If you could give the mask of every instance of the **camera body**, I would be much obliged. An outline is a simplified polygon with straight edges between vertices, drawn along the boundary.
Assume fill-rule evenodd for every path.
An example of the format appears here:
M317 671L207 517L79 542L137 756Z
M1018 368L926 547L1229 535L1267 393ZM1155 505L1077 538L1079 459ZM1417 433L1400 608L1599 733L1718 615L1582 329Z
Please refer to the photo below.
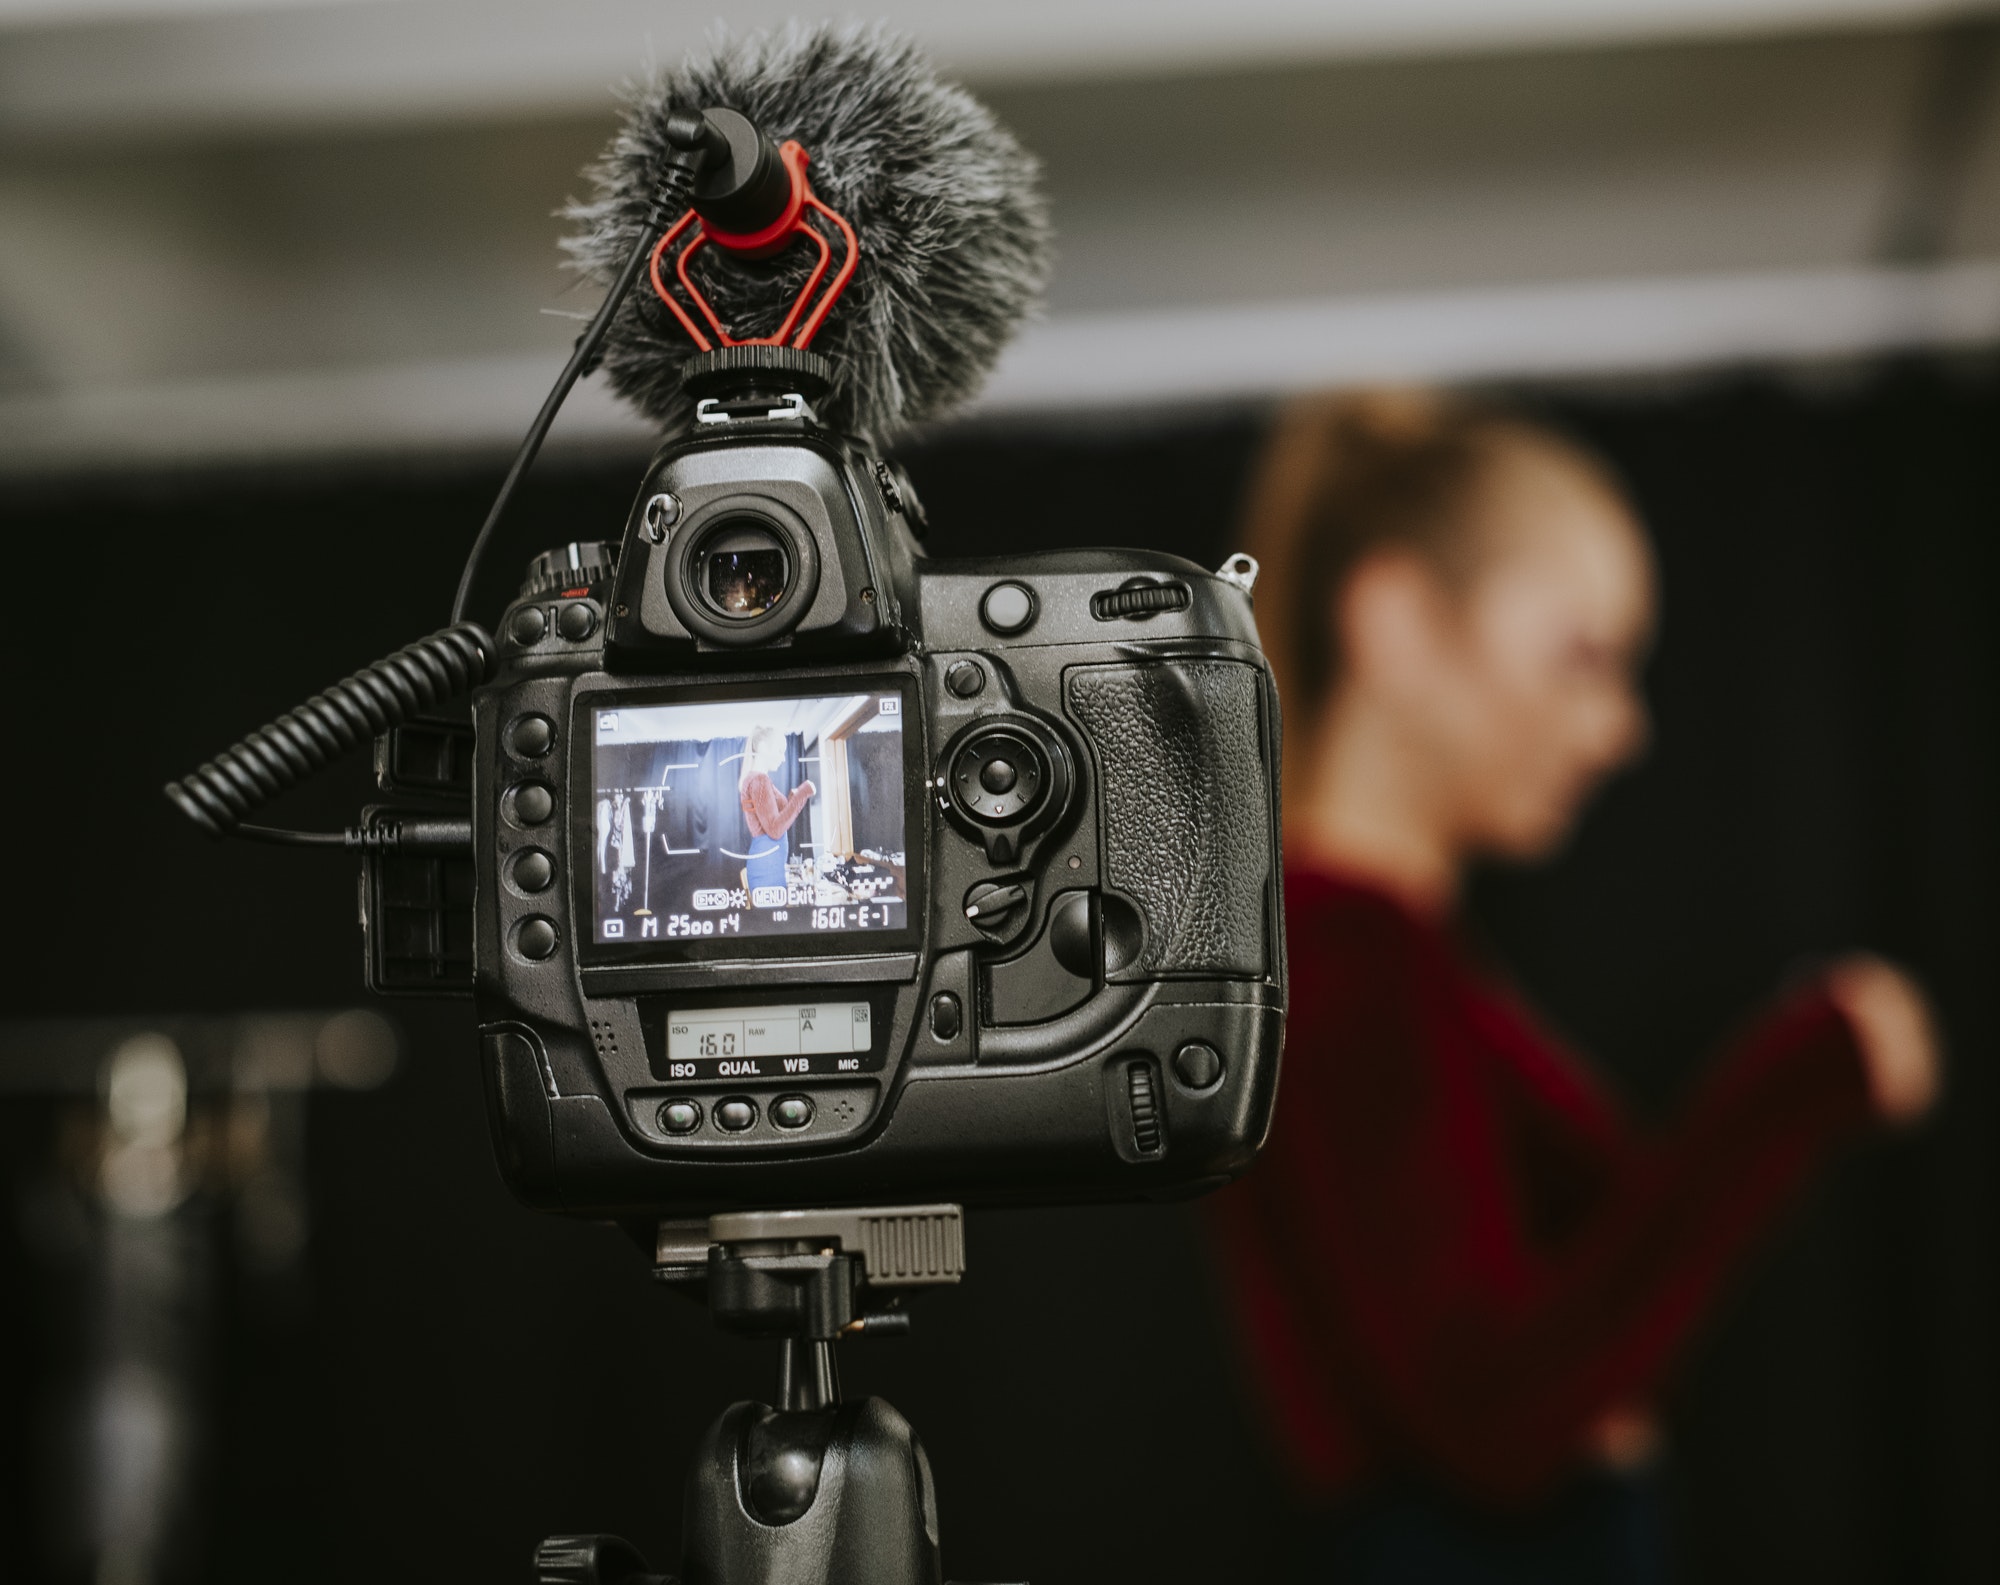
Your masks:
M655 456L618 547L573 545L541 557L501 624L498 674L474 695L474 986L491 1123L504 1177L526 1203L576 1214L635 1218L749 1207L951 1198L975 1203L1176 1196L1212 1187L1246 1168L1265 1134L1275 1095L1285 996L1277 806L1278 710L1242 581L1160 554L1100 550L933 563L917 545L919 506L900 472L817 426L804 399L741 393L703 403L697 432Z

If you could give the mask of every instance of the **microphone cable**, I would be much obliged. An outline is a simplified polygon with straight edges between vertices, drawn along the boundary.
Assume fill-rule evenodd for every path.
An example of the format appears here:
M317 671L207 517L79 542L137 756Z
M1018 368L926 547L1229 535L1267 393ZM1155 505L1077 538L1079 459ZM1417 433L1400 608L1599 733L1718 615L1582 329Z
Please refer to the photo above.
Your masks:
M576 382L597 368L603 343L616 316L647 264L661 232L670 218L690 205L697 173L712 144L705 131L712 126L705 117L688 116L704 130L690 135L699 140L691 150L675 146L682 156L669 161L658 182L637 239L601 305L577 341L572 354L530 426L467 556L450 613L453 625L466 620L477 571L500 522Z
M668 119L670 149L629 256L538 412L471 547L453 602L450 625L353 674L245 738L163 790L170 801L202 829L217 839L234 834L286 845L396 848L396 838L352 832L303 832L243 824L247 815L339 756L491 678L498 660L493 636L466 616L478 568L497 527L576 381L595 368L609 328L647 263L657 237L672 216L690 205L697 177L709 159L728 156L727 140L706 116L681 110ZM456 830L443 842L455 846Z

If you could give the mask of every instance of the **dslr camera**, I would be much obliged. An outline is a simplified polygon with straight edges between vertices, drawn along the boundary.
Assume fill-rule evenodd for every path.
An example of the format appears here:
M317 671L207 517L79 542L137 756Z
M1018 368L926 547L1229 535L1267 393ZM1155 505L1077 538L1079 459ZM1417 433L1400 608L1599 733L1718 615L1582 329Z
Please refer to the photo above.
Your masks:
M1248 557L1210 573L1176 557L1113 549L932 562L923 552L924 515L908 477L866 437L884 426L820 422L858 389L913 391L923 377L960 395L1003 342L1041 235L1031 203L909 231L894 205L855 228L811 189L804 146L723 105L692 113L667 100L640 108L614 151L610 199L591 214L626 262L524 445L461 581L454 625L354 675L167 789L209 831L361 848L368 980L380 992L472 989L493 1133L506 1181L535 1207L634 1221L704 1211L884 1201L1123 1198L1198 1192L1244 1170L1264 1137L1274 1099L1285 995L1278 828L1278 707L1253 620ZM672 424L619 534L542 553L492 633L462 617L481 550L571 384L603 355ZM1024 191L1033 167L969 99L924 77L899 43L863 34L822 133L868 201L880 140L861 84L897 113L955 118L946 191ZM257 803L371 736L382 787L427 806L377 808L348 833L293 833L242 824ZM732 340L703 288L702 268L742 255L732 323L762 311L745 282L776 281L803 239L818 252L777 334ZM907 302L897 338L879 333L899 279L957 291L952 317L927 319ZM744 99L791 94L790 75L753 53ZM874 292L869 315L826 316L855 279ZM435 708L469 691L470 735ZM654 294L618 323L622 299L649 272ZM915 374L887 359L930 338ZM806 345L830 323L845 360Z
M736 1403L709 1428L685 1491L682 1578L838 1585L937 1585L942 1576L931 1468L909 1423L879 1399L842 1400L834 1344L847 1334L904 1330L901 1291L960 1279L962 1204L1192 1195L1244 1170L1269 1127L1285 1013L1275 691L1251 615L1254 563L1237 556L1213 574L1176 557L1112 549L931 561L918 496L881 439L970 395L1046 275L1047 229L1029 158L982 109L886 30L835 24L731 45L639 98L601 166L577 252L611 287L527 436L467 563L449 627L357 672L166 789L209 833L360 850L368 982L382 993L471 990L495 1150L505 1179L529 1205L624 1223L650 1245L657 1277L699 1288L718 1325L783 1342L773 1404ZM574 381L597 365L667 428L620 534L543 552L492 632L465 617L481 553ZM385 805L345 832L277 831L244 817L339 754L373 739ZM541 1585L662 1581L616 1536L552 1535L536 1553ZM805 178L822 157L833 207ZM468 694L471 719L438 714Z
M1172 556L1101 550L932 563L921 551L922 509L901 470L815 422L824 362L791 348L738 347L688 360L698 431L655 456L618 542L574 543L538 556L498 629L498 672L473 695L474 990L494 1138L507 1181L531 1205L597 1216L922 1197L1075 1199L1193 1192L1239 1173L1260 1143L1273 1104L1284 990L1277 831L1276 702L1239 563L1213 575ZM384 990L423 983L440 931L398 929L377 885L369 971Z

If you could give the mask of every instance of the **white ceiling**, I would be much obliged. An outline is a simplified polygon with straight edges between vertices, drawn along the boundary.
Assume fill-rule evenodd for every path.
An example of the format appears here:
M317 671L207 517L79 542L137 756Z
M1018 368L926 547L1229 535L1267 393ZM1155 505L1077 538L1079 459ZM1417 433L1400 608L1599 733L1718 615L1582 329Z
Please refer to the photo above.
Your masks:
M0 133L59 135L94 129L185 128L586 110L605 106L610 85L700 45L722 17L737 32L820 15L879 15L923 40L947 69L983 81L1071 78L1372 56L1727 36L1834 26L1910 24L1979 10L1978 0L1097 0L879 0L868 6L814 4L812 0L731 0L727 6L656 0L0 0Z
M1836 358L1902 347L2000 347L2000 102L1971 98L1950 180L1932 190L1913 180L1913 137L1964 37L1919 25L1805 29L1804 22L1963 14L1969 8L1853 0L1390 0L965 4L891 6L962 70L1043 161L1059 237L1048 315L1010 350L988 392L986 410L1015 412L1240 397L1369 379L1507 379ZM366 450L502 447L518 438L593 298L560 269L554 213L613 126L608 82L703 31L708 8L601 0L192 0L0 0L0 471ZM565 410L554 443L643 443L645 428L591 380ZM1891 221L1914 192L1935 198L1934 247L1915 260L1890 247ZM737 27L792 8L743 0L727 12Z

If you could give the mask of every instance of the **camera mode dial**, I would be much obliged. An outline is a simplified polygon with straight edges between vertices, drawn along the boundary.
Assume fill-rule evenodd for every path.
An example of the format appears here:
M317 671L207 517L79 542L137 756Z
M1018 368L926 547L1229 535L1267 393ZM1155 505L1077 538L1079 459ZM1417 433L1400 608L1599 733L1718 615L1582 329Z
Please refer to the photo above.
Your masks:
M983 843L991 863L1010 864L1017 861L1024 839L1051 823L1067 804L1070 780L1069 753L1053 732L1028 718L1009 717L977 721L959 733L947 748L937 782L940 805L956 824Z
M585 587L608 580L615 569L618 547L606 541L575 541L541 552L531 560L517 599L527 599Z

